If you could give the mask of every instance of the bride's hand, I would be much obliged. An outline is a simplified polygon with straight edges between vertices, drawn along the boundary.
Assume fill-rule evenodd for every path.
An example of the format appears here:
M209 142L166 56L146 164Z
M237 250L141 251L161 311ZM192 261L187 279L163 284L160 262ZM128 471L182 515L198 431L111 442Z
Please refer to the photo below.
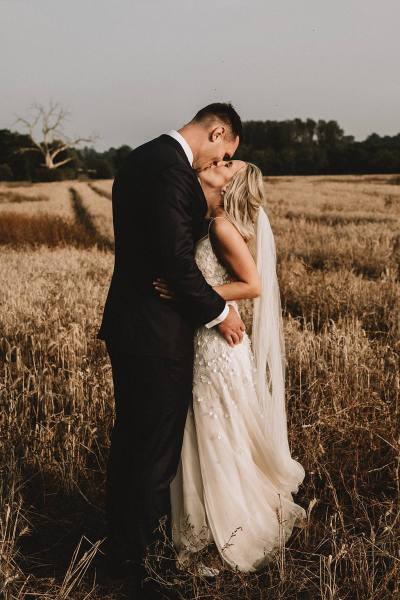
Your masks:
M168 300L176 300L176 296L172 290L168 287L168 283L163 279L161 278L157 278L153 283L153 285L160 298Z

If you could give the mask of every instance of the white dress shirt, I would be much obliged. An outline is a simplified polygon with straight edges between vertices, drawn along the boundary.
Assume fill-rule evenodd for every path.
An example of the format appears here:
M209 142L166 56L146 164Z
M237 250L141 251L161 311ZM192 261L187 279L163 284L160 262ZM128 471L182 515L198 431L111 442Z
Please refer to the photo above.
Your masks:
M191 166L193 166L193 153L191 147L185 139L179 132L175 130L171 130L166 134L168 135L176 140L180 144L184 151L186 155ZM225 306L221 314L213 320L205 325L207 328L211 328L225 320L229 312L229 307L226 303Z

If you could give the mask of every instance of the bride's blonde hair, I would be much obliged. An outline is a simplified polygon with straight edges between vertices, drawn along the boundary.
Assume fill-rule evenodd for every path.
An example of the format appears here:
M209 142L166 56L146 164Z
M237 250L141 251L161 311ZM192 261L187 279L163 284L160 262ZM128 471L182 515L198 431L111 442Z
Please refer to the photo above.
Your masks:
M223 196L223 205L226 214L242 235L246 242L251 241L255 234L255 225L259 208L265 201L265 188L262 173L258 167L251 163L246 163L246 166L239 170L233 177L229 183Z

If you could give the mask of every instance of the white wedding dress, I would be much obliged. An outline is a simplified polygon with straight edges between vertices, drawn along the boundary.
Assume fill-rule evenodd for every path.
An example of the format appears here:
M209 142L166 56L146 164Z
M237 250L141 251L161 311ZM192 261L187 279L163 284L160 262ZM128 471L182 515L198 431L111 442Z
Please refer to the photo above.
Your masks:
M249 336L245 334L242 343L231 348L215 328L201 327L196 331L193 384L193 406L189 408L186 424L180 466L171 487L173 539L181 559L209 544L214 542L225 564L244 572L257 570L273 557L290 535L294 526L301 526L305 515L304 509L294 503L292 497L304 476L304 469L294 460L299 475L297 482L285 484L279 476L270 452L264 426L265 416L261 408L255 385L255 364ZM196 262L209 284L214 286L231 282L229 274L218 260L208 236L198 242L196 248Z

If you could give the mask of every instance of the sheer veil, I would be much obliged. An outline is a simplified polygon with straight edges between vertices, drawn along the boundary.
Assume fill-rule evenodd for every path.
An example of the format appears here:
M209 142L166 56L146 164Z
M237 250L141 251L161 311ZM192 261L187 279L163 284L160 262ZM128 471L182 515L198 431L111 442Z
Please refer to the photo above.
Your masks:
M288 440L285 401L285 348L280 293L276 270L276 249L275 242L269 219L264 209L260 208L258 212L256 228L256 262L261 281L261 295L254 300L252 330L252 345L256 368L256 386L264 421L266 437L270 444L272 464L275 479L280 488L287 493L295 493L304 477L304 469L291 455Z

